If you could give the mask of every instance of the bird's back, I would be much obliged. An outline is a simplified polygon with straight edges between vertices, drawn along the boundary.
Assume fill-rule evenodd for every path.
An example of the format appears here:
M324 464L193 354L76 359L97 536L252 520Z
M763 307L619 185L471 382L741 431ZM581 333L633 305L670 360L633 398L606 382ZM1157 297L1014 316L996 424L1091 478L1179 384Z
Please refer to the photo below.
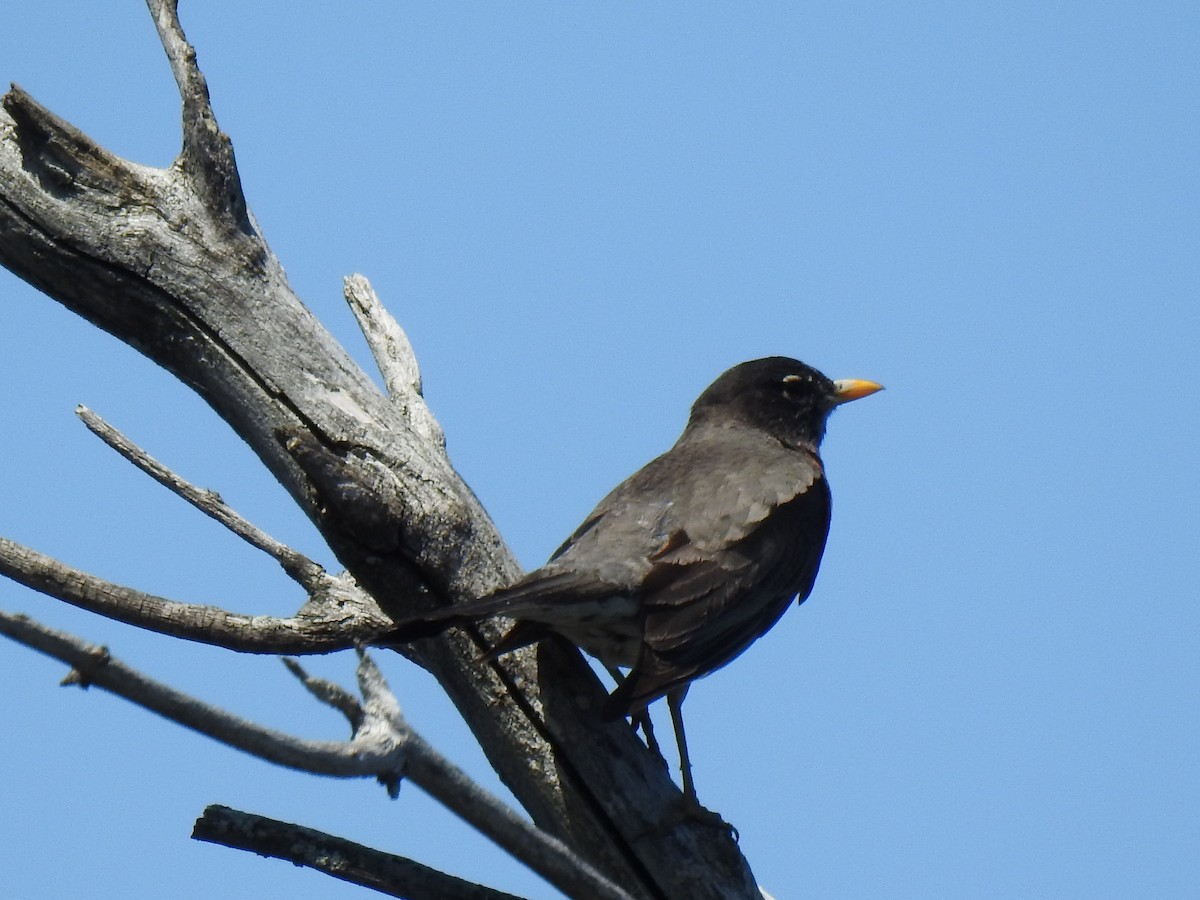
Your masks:
M695 554L712 554L738 544L763 525L769 514L823 480L823 469L815 451L791 448L760 432L726 428L717 433L688 431L671 450L655 459L611 491L539 572L585 570L630 589L638 586L668 542L678 544L683 535Z

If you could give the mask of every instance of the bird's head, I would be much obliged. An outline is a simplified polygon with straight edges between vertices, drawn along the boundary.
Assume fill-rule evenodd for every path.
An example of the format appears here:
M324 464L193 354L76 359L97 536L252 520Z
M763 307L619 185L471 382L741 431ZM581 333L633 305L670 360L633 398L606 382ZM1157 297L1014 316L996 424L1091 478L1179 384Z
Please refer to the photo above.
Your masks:
M874 382L854 379L834 381L799 360L783 357L770 357L742 363L726 371L704 391L693 405L688 428L709 423L746 424L766 432L789 445L810 447L815 450L824 436L827 417L836 406L882 390L882 386Z

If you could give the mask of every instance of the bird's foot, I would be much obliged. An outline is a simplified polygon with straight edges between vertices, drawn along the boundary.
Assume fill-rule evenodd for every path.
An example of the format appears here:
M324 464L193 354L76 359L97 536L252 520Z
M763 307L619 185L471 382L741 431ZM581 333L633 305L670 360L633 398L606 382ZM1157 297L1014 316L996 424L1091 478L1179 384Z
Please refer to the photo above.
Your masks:
M740 835L735 826L723 819L720 814L701 805L695 796L685 793L679 803L662 824L662 831L668 831L682 824L697 824L727 833L737 843L740 839Z

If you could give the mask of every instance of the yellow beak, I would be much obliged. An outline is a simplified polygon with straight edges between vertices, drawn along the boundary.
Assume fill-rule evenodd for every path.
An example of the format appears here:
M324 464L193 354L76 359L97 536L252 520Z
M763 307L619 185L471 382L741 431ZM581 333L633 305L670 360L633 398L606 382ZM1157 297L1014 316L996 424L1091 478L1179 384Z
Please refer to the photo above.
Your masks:
M840 404L862 398L884 389L883 385L867 380L853 379L835 380L834 385L837 403Z

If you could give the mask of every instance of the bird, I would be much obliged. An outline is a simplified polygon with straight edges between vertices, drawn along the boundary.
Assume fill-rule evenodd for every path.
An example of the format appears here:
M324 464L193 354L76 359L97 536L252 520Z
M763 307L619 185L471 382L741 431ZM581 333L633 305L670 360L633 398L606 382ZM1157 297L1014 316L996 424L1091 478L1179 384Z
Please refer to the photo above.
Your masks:
M516 623L485 657L491 659L557 633L614 671L628 669L601 710L608 719L631 716L647 724L646 706L666 696L676 736L684 795L698 806L680 708L690 683L730 663L776 623L794 600L802 604L813 588L830 528L831 498L819 449L830 413L840 405L880 391L883 385L862 379L833 380L796 359L777 356L744 362L727 370L700 394L676 443L612 490L545 564L509 586L481 598L432 611L403 622L375 641L387 645L402 644L502 615Z

